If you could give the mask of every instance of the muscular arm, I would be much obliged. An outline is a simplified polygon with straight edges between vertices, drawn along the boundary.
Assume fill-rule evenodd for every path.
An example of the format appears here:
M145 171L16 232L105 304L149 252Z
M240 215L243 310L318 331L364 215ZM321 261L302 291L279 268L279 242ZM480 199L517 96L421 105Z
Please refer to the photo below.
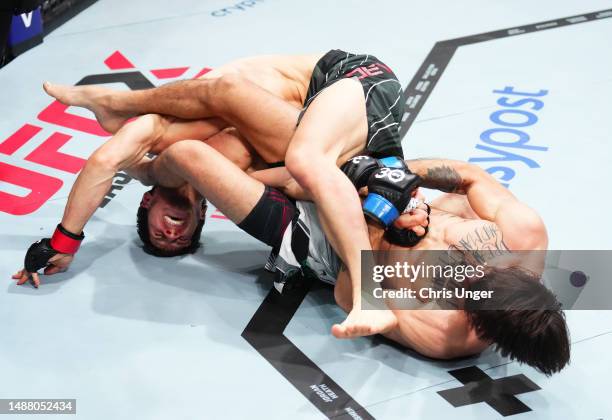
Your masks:
M478 219L480 218L471 207L465 195L446 193L434 199L431 203L432 207L460 217L466 219Z
M235 223L239 223L250 213L261 197L265 188L263 184L251 177L215 149L202 142L190 140L184 140L173 145L159 155L152 163L151 171L153 178L157 180L159 184L168 187L177 187L187 182Z
M246 146L244 140L231 129L221 130L224 123L214 119L187 121L156 115L145 115L124 126L108 141L92 155L79 175L71 191L62 221L62 225L71 232L80 232L98 207L111 185L113 176L117 171L124 170L145 185L152 185L156 183L150 172L152 160L145 155L149 152L157 153L181 140L190 139L206 141L228 157L243 169L249 167L252 161L250 151Z
M437 189L448 193L465 194L470 206L479 218L493 222L501 229L504 235L504 239L511 249L524 250L546 249L547 243L547 235L545 227L541 219L537 213L519 200L507 189L500 184L489 174L477 166L461 161L437 159L411 160L406 162L412 171L422 177L423 181L422 187Z
M94 153L88 160L74 184L69 195L62 220L63 227L71 232L80 233L104 198L110 187L114 176L116 172L141 162L145 155L152 147L160 134L155 116L145 116L132 123L125 126L114 136L98 149Z

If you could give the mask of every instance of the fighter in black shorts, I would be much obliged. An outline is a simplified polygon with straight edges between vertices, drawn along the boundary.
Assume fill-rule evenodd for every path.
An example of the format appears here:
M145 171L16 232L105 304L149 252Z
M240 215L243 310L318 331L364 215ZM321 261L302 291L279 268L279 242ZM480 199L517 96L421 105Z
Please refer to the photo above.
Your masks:
M301 190L315 202L318 215L332 246L346 265L355 292L353 309L344 323L335 327L335 335L345 337L376 333L393 322L392 314L361 312L359 299L361 251L371 249L360 201L354 186L339 168L339 164L365 151L375 156L402 155L398 130L403 104L399 82L387 66L368 55L357 55L335 50L323 55L299 56L273 56L242 59L219 68L198 79L173 83L154 89L135 91L116 91L98 86L64 87L46 84L45 90L64 104L85 107L93 111L101 125L116 135L91 156L73 188L58 235L67 232L77 237L103 198L117 169L130 168L133 175L147 182L147 173L143 173L146 152L159 153L173 143L183 139L195 139L205 141L245 169L256 167L256 157L266 162L286 161L286 168L277 168L267 175L266 184L274 186L289 175ZM202 218L201 205L171 210L174 198L163 194L163 189L155 189L141 204L149 212L141 225L149 228L143 240L152 247L163 250L159 254L172 255L194 249L192 241ZM149 115L123 127L127 119L148 113L171 115L178 119ZM67 267L71 259L65 259L61 268Z
M277 249L282 262L274 261L274 267L290 277L293 270L304 270L323 281L333 284L336 301L346 312L351 309L351 292L347 274L323 233L313 203L289 200L284 194L257 181L257 173L250 177L213 149L199 141L181 141L170 147L150 164L153 180L169 189L182 188L187 181L189 187L206 196L233 221L253 235ZM532 273L513 267L504 267L481 279L505 300L513 297L522 302L526 292L542 300L545 308L534 311L479 311L472 307L455 310L436 311L392 310L396 319L393 325L380 333L403 346L411 348L426 356L447 359L475 354L485 349L493 342L502 354L529 364L549 375L562 369L569 361L569 343L565 320L554 295L538 282ZM444 209L444 199L436 201L432 217L437 230L418 245L418 250L447 249L458 244L464 234L471 234L475 226L504 230L511 247L546 246L546 231L522 230L526 222L537 228L541 223L536 213L520 202L483 170L473 165L451 160L417 161L407 162L431 186L446 188L460 180L466 189L467 205L476 218L465 218L456 213L458 209ZM375 249L401 250L389 243L379 233L381 228L372 224L370 240ZM403 222L419 222L412 226L422 228L426 218L426 207L420 207ZM276 287L284 288L295 283L276 283ZM481 243L482 249L489 249L490 243ZM456 177L448 178L447 171L455 173ZM532 329L534 316L538 329ZM491 203L496 210L489 215ZM507 341L509 332L515 339ZM522 291L517 294L516 287L520 285ZM448 211L455 213L453 217L448 217ZM481 199L483 194L487 196L486 202Z
M25 268L14 276L21 285L32 275L36 284L40 283L36 271L44 266L46 275L67 269L83 237L83 227L104 198L116 171L125 169L145 184L162 184L144 195L140 206L147 218L142 224L145 243L174 255L190 250L203 222L203 194L233 221L278 250L286 265L273 261L280 271L305 263L319 275L338 273L338 259L349 265L347 258L354 258L353 250L371 247L366 231L367 247L356 238L360 222L365 224L354 186L336 165L366 149L376 155L380 133L399 121L401 98L383 94L385 104L374 119L369 95L379 86L396 84L390 73L379 73L380 65L362 68L358 57L345 53L332 52L324 56L247 59L221 69L204 80L182 82L151 91L114 93L102 88L63 88L46 85L47 90L64 103L91 108L106 128L117 133L90 157L72 189L62 221L52 238L33 243L26 256ZM562 313L543 313L537 329L521 329L520 312L485 322L494 328L490 332L481 323L476 335L462 311L401 311L388 322L386 316L370 319L359 311L359 287L350 268L339 271L335 291L338 304L351 313L346 322L331 329L338 338L381 333L428 356L446 358L476 353L497 339L502 352L534 365L547 374L562 369L569 357L569 346ZM509 249L546 249L546 231L538 216L484 171L457 161L417 161L412 169L423 177L434 175L445 179L429 179L430 184L452 191L478 190L487 196L486 207L477 199L472 206L477 218L449 217L437 210L437 230L418 245L430 249L449 249L448 239L471 235L475 226L500 230ZM317 205L292 201L260 181L272 185L301 187L313 196ZM256 166L253 150L268 163L286 158L288 169L278 168L261 171L249 178L242 170ZM158 112L198 121L183 121L149 114L118 129L127 118L146 112ZM539 294L542 285L525 277L521 283ZM323 72L313 77L311 96L306 93L316 64ZM152 161L143 158L147 152L162 153L159 158ZM295 125L305 100L308 105L296 130ZM319 226L330 223L337 232L324 232ZM344 240L320 245L323 234L331 242L344 235ZM357 216L351 213L350 201L357 201ZM169 162L161 176L154 169L158 165L162 167ZM368 159L350 159L357 167ZM514 291L516 277L505 284ZM384 237L372 238L378 249ZM390 174L392 170L385 166L378 175ZM511 330L499 327L500 322L510 323ZM318 217L326 223L311 223L323 207ZM328 84L316 85L326 74ZM507 341L507 330L517 339ZM393 195L402 195L388 186ZM380 184L367 186L374 191ZM386 141L380 149L391 147ZM496 311L482 311L494 316Z
M312 73L303 110L300 114L300 120L313 100L325 89L343 78L354 78L360 82L365 98L368 129L365 151L373 157L404 156L399 135L399 128L404 111L403 91L400 83L390 68L373 55L354 54L338 50L331 50L318 61Z

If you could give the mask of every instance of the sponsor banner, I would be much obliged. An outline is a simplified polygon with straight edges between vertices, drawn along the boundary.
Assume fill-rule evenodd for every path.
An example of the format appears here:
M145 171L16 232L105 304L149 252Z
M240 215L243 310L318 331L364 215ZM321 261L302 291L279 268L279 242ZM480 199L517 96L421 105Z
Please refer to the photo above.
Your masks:
M32 47L41 43L43 38L43 25L40 7L33 11L14 16L13 16L9 35L8 44L12 50L13 54L17 55Z

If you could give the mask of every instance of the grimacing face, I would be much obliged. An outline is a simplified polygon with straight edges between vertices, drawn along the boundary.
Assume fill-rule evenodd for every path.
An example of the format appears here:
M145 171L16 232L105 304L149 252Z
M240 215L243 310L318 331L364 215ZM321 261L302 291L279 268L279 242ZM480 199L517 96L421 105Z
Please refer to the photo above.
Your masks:
M205 215L202 209L200 200L180 188L176 189L157 187L151 192L147 192L143 195L141 206L148 209L148 228L151 243L156 247L168 251L174 251L189 246L196 228Z

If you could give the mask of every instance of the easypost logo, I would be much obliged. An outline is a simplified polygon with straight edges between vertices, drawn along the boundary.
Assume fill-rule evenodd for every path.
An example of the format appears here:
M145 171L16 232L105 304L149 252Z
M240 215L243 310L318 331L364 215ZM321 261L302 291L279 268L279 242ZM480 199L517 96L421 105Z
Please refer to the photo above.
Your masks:
M507 86L503 89L494 90L493 93L500 96L497 100L497 104L503 108L492 113L488 119L495 125L481 133L480 142L475 146L479 153L474 157L469 158L469 162L481 164L486 171L499 180L502 185L509 187L510 182L516 175L518 170L540 168L539 160L542 152L548 151L548 147L537 144L531 137L530 128L538 122L539 118L538 114L544 106L544 97L548 94L548 90L530 91L521 91L512 86Z

